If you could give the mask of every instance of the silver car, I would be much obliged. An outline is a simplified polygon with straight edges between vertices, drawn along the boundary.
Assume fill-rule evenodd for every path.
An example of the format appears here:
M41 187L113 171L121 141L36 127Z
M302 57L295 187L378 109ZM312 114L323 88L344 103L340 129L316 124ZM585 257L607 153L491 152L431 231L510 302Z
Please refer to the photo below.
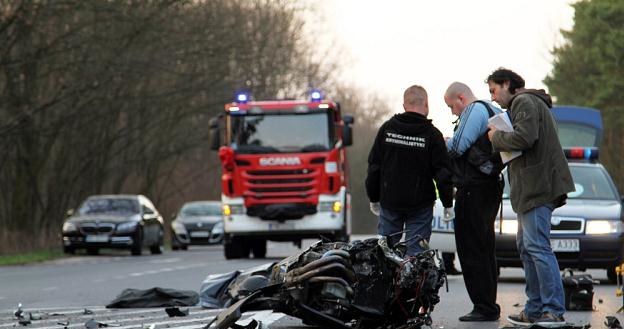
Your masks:
M173 251L180 249L186 250L189 245L197 245L220 244L223 238L222 208L220 201L195 201L186 203L180 209L171 225L172 231L172 238L171 243Z
M576 191L568 194L567 204L557 209L553 212L551 223L551 246L556 255L559 262L560 268L574 268L582 270L589 268L602 268L607 270L608 279L615 281L616 277L615 267L623 261L624 247L622 207L622 201L616 188L609 174L601 164L592 162L576 162L570 161L569 166L573 178ZM517 218L511 207L509 196L509 189L507 181L503 196L503 219L497 218L495 223L496 241L496 254L499 267L522 267L516 246L516 235L518 228Z

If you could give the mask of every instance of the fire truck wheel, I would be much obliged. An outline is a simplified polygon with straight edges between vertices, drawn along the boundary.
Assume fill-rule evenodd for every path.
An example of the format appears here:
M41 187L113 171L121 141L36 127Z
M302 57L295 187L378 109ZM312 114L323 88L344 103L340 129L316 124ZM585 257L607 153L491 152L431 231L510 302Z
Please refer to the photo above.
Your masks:
M267 248L267 244L266 240L258 240L253 242L252 251L254 258L265 258L266 256Z
M334 241L345 242L349 242L350 240L350 238L348 234L344 231L338 231L334 236Z
M243 245L243 241L236 238L232 238L228 241L224 241L224 255L226 259L235 259L244 257L244 251L247 250L247 256L249 253L248 249Z

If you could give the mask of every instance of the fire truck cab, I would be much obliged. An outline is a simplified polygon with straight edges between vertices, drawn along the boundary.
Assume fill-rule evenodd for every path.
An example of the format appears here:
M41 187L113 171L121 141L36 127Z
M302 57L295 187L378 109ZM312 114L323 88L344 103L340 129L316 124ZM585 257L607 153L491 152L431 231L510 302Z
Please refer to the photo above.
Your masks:
M290 241L301 247L301 240L307 238L324 238L334 241L348 241L351 227L346 148L352 143L352 116L341 116L339 103L321 99L320 92L312 92L312 101L249 101L249 95L239 94L236 102L226 104L224 113L210 122L211 148L218 151L222 167L222 192L224 239L224 252L226 259L245 258L252 253L255 258L264 258L267 250L266 240L281 241Z

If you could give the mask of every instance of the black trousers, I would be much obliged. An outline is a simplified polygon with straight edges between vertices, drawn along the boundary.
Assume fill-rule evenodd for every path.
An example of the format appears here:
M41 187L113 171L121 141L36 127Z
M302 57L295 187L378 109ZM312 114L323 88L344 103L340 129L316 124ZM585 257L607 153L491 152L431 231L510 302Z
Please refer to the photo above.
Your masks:
M500 306L496 304L497 286L497 267L495 255L495 247L494 224L501 202L502 194L502 185L497 181L491 181L457 188L455 207L455 241L467 292L474 306L473 310L486 315L500 314Z

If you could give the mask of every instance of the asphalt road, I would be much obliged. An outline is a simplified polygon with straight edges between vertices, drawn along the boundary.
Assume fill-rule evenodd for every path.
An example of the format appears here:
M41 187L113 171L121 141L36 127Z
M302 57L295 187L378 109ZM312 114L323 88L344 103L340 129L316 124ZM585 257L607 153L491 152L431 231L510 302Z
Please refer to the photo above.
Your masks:
M125 288L147 289L155 286L198 291L201 283L207 275L241 269L279 260L298 251L291 243L270 243L268 250L268 259L224 260L221 246L193 247L186 251L168 251L161 255L133 257L129 253L106 251L97 256L79 255L39 264L0 267L0 319L10 320L12 312L20 302L29 310L80 312L84 308L94 309L98 312L107 312L102 307L112 300ZM470 311L471 305L461 276L449 276L449 293L443 288L440 293L441 299L432 316L434 321L433 328L498 328L506 325L505 316L519 312L525 300L523 274L522 269L503 269L498 287L498 301L502 309L502 319L496 322L482 323L460 323L457 317ZM594 312L567 312L566 320L579 324L590 323L593 328L601 328L606 315L614 315L622 304L622 298L615 296L615 285L607 284L605 270L589 271L601 284L595 286ZM299 321L284 315L261 312L250 316L262 318L265 324L273 323L269 328L294 328L299 326ZM214 316L215 311L197 309L197 328L201 328L207 318ZM0 321L0 328L11 325ZM618 314L620 321L624 322L624 317ZM145 315L137 316L144 322Z

